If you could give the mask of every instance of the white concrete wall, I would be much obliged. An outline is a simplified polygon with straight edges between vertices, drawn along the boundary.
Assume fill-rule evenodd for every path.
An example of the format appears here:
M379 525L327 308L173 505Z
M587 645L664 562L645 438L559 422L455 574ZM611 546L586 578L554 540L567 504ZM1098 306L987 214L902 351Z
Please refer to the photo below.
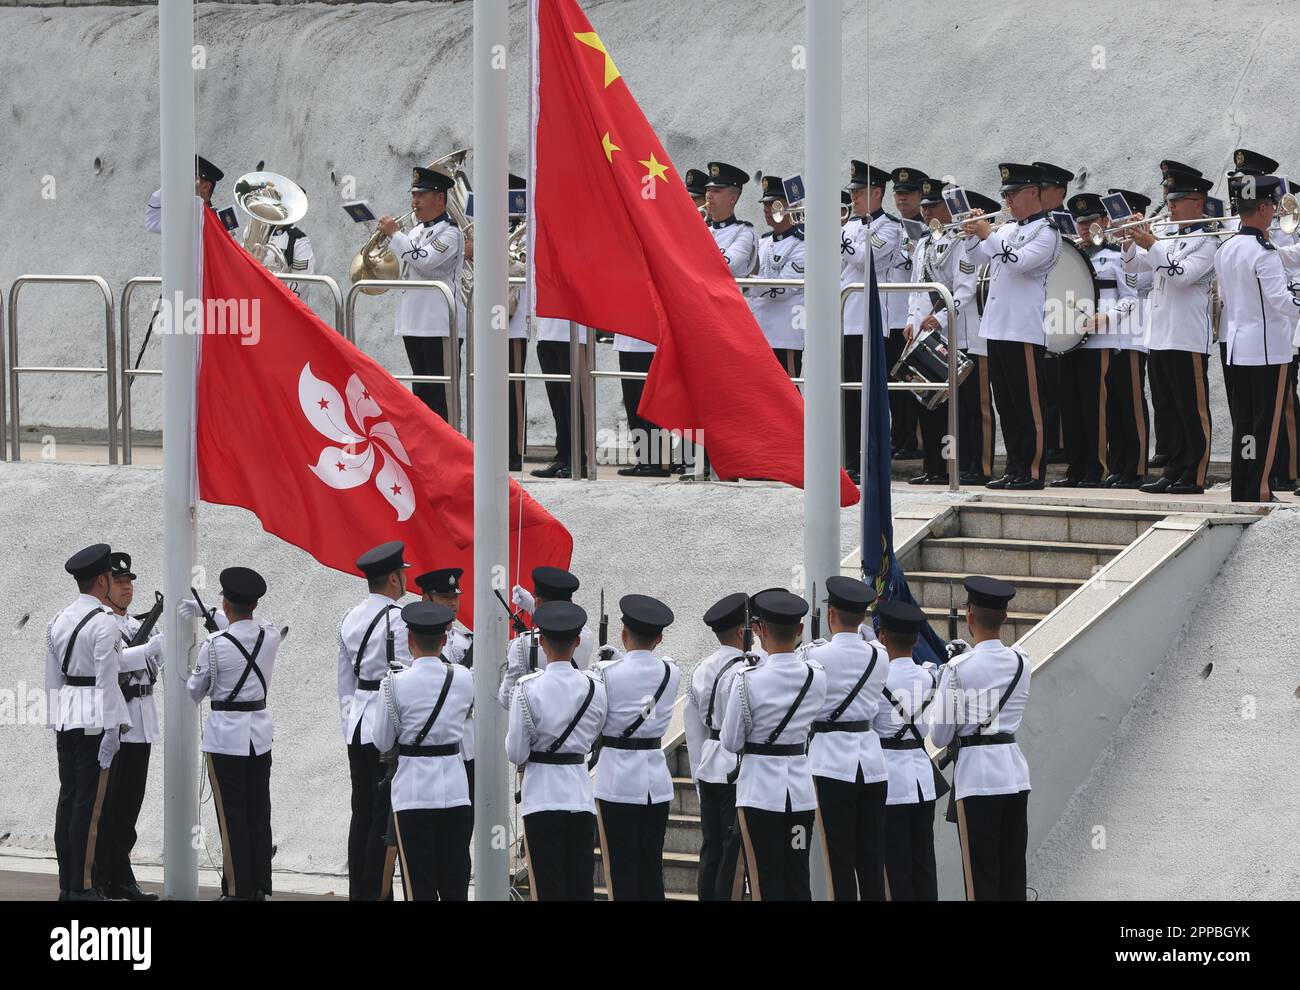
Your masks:
M845 3L845 69L850 95L841 153L948 175L989 194L996 190L994 167L1001 160L1049 159L1079 171L1081 189L1155 188L1155 163L1169 156L1221 173L1239 142L1270 154L1297 174L1300 136L1277 124L1293 79L1297 24L1284 0L1237 0L1229 13L1213 0L1060 0L1033 13L1009 0L978 5L942 0L921 10L872 0L869 44L865 0ZM198 146L233 178L260 161L303 182L314 204L306 223L325 271L344 282L347 263L362 238L338 209L345 175L381 209L401 210L409 168L470 141L470 7L463 2L403 2L372 4L199 4L195 39L207 49L207 68L198 74ZM144 202L158 179L156 14L148 4L83 8L6 6L0 10L0 65L8 99L0 167L0 287L23 272L100 273L116 287L131 275L156 273L158 240L141 229ZM681 171L717 157L754 170L789 173L802 161L802 75L791 67L791 47L803 37L802 3L785 0L698 0L688 4L595 0L584 5ZM22 305L24 362L84 364L97 360L97 313L90 295L38 288ZM24 421L59 426L104 425L102 390L91 381L28 377L22 385ZM525 6L513 9L512 164L519 170L527 127L524 70ZM392 299L376 304L361 338L393 366L405 364L399 345L385 333ZM158 384L137 385L136 425L157 428ZM1226 416L1215 371L1216 454L1226 452ZM604 385L601 424L617 425L618 389ZM535 436L550 430L540 388L532 401ZM1105 49L1105 68L1094 68L1096 45ZM752 194L741 212L759 220ZM870 136L863 99L871 84ZM216 198L229 203L229 181Z

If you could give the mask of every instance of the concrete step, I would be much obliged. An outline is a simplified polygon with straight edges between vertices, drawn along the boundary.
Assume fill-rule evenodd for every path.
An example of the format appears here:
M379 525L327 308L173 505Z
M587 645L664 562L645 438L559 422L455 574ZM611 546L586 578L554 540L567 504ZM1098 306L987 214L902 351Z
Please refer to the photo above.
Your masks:
M958 531L955 535L977 538L993 538L1075 543L1130 544L1156 523L1167 517L1168 513L1124 508L1115 509L1031 504L1011 502L972 502L958 506Z
M949 640L954 638L969 639L970 632L965 623L965 611L963 605L957 605L956 612L955 631L950 628L950 610L942 607L922 607L934 630L944 639ZM1004 640L1008 642L1016 642L1024 636L1046 617L1046 613L1009 612L1007 623L1003 626Z
M1011 575L996 568L989 576L1013 583L1017 589L1017 595L1012 604L1021 612L1048 614L1079 588L1083 581L1069 578L1030 577ZM910 589L923 609L932 608L946 610L955 606L960 611L964 609L967 597L963 584L968 574L963 572L918 570L908 572L907 576Z
M1056 542L995 538L946 537L929 537L921 544L921 570L928 571L963 572L968 575L996 572L1017 576L1071 578L1081 582L1087 581L1104 565L1126 548L1127 544Z
M694 815L678 815L670 813L664 848L666 852L699 854L702 844L701 817Z
M664 851L663 858L663 869L665 892L684 894L696 892L698 888L699 854ZM596 871L596 882L599 887L605 885L601 852L597 848L595 865Z
M674 788L674 795L670 809L670 814L698 817L700 813L699 799L694 780L688 776L680 777L675 776L673 780Z
M688 749L684 742L668 753L666 758L669 771L673 777L689 777L691 772Z

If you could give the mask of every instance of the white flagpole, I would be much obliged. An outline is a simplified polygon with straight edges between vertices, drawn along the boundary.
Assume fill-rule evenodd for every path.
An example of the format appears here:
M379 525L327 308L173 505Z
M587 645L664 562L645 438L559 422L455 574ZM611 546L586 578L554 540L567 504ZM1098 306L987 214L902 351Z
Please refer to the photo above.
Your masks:
M806 588L824 589L827 577L839 573L840 509L841 384L838 370L841 366L839 176L842 87L842 0L807 0L806 148L806 239L805 448L804 551ZM820 901L826 898L826 880L820 868L821 856L813 846L812 895Z
M195 900L198 895L198 714L185 688L195 624L179 618L175 607L189 593L196 550L195 504L193 487L195 366L196 339L181 332L181 315L174 301L198 296L195 191L195 121L193 68L193 0L159 0L161 174L162 178L162 304L173 307L171 331L162 333L163 362L164 526L165 665L162 677L164 685L164 894L168 899Z
M475 195L475 292L473 325L476 384L474 392L475 451L474 482L474 568L476 677L475 682L475 900L506 900L509 895L508 856L508 795L504 740L504 715L496 699L496 671L508 644L506 616L495 601L494 590L509 591L507 408L507 206L508 174L507 99L509 35L509 0L477 0L473 5L474 152L473 183Z

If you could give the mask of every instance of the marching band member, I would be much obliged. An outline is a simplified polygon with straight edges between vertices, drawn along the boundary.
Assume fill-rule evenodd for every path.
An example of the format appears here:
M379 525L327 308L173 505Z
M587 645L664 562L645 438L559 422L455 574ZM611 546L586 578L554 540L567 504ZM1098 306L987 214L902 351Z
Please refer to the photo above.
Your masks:
M1141 489L1150 494L1200 495L1204 491L1210 459L1212 416L1209 400L1209 356L1214 348L1210 298L1215 274L1216 241L1212 238L1161 239L1152 227L1135 227L1124 233L1123 268L1130 274L1149 273L1153 276L1148 339L1153 402L1157 410L1157 421L1165 424L1163 431L1167 457L1160 477ZM1191 222L1205 217L1206 196L1213 182L1181 170L1166 170L1164 185L1171 223L1162 229L1177 233L1196 232L1204 228Z
M348 843L349 900L379 900L384 887L386 846L385 835L391 810L386 767L381 759L383 752L375 743L375 726L379 708L379 691L384 677L393 667L408 667L411 662L406 631L397 602L407 594L403 543L392 542L370 550L357 559L356 568L365 576L370 594L344 616L338 631L338 686L343 738L347 747L351 789L351 814Z
M571 449L571 384L567 382L546 382L545 387L555 427L557 459L546 468L531 472L534 477L568 479L574 477L574 458ZM549 375L569 375L571 371L571 337L569 321L549 318L538 318L534 321L536 328L536 350L542 373ZM587 363L586 352L587 328L579 325L579 375L586 375ZM579 451L577 477L585 476L586 462L585 452ZM580 391L580 416L587 415ZM579 436L583 435L583 429L580 421Z
M867 284L866 267L869 250L877 282L889 282L896 256L903 251L906 238L904 228L897 218L885 213L882 206L885 189L890 179L890 172L852 159L850 180L847 189L852 199L852 214L842 228L841 293L853 284ZM850 295L843 311L842 379L844 383L862 383L864 345L863 336L867 312L865 292ZM842 403L846 470L855 483L860 483L862 433L861 410L862 394L855 389L844 391ZM888 335L888 321L884 331Z
M804 341L805 334L802 319L805 294L802 288L773 287L752 290L751 305L755 318L782 365L793 380L802 376ZM773 215L775 205L780 203L783 210L787 209L783 178L764 174L762 183L764 218L771 230L762 236L759 244L757 277L761 279L803 279L805 274L804 257L804 229L785 215L778 224Z
M508 468L511 473L522 472L527 430L527 382L510 380L508 384ZM526 370L529 335L529 317L526 290L511 289L511 298L514 310L510 317L508 329L508 373L512 375L523 374ZM524 178L511 173L508 177L509 190L526 190L527 184ZM510 277L523 277L527 267L512 261L509 272ZM508 220L512 232L522 220L511 215Z
M966 260L965 238L949 236L936 239L928 233L916 244L911 281L916 282L941 282L951 291L958 316L954 339L960 351L968 351L972 337L978 338L978 315L973 304L978 280L976 265ZM947 434L948 413L946 403L933 410L921 408L920 417L924 455L924 473L908 482L914 485L947 485L949 480L947 465L943 460L944 438ZM911 295L909 314L902 336L907 344L923 333L938 333L944 341L948 340L948 309L938 297L919 292ZM920 203L924 222L951 223L952 217L943 197L944 184L939 180L923 180ZM966 393L977 394L978 382L968 381L960 386L958 398L960 423L959 434L964 445L981 445L983 422L971 417L971 402L962 403L961 396Z
M1296 395L1297 385L1297 373L1300 368L1300 325L1298 325L1293 344L1294 355L1292 359L1288 394L1283 402L1291 404L1291 421L1286 423L1289 432L1288 436L1293 447L1298 443L1297 436L1300 432L1297 428L1300 423L1300 395ZM1290 277L1300 270L1300 243L1277 248ZM1296 306L1300 308L1300 288L1293 280L1290 287ZM1296 487L1295 494L1300 495L1300 486Z
M874 732L878 736L888 774L888 796L884 819L884 861L887 898L892 901L937 901L937 881L933 834L937 776L925 747L926 718L937 693L938 679L932 668L914 661L912 654L920 631L926 620L920 608L905 603L886 601L877 606L881 625L880 648L888 654L888 674L882 690L883 701L874 720Z
M550 567L538 567L532 573L534 591L532 595L518 585L512 590L512 603L521 610L536 616L537 611L548 602L560 602L571 603L573 596L580 588L580 581L576 576L562 569ZM514 690L521 678L544 667L546 660L540 649L540 634L535 622L532 629L514 638L509 645L498 698L501 707L509 711ZM579 631L579 641L572 655L573 664L578 669L585 670L589 668L596 645L594 632L584 625Z
M959 391L959 411L961 418L959 453L961 460L961 484L983 486L993 480L994 461L996 452L997 416L992 391L987 342L980 331L981 318L977 305L973 311L968 310L965 317L965 342L963 350L973 367L970 375ZM967 190L967 200L971 207L993 216L1000 208L1000 204L992 198ZM979 266L967 258L967 266L974 269L977 293L979 284Z
M131 645L142 625L141 620L127 613L134 598L135 574L131 572L131 556L117 551L112 554L108 593L101 600L112 612L119 630L121 649L119 682L132 724L121 732L119 749L111 768L100 822L94 867L94 886L109 900L156 901L159 895L140 890L131 867L130 856L137 839L136 826L144 798L152 744L162 738L153 693L161 663L163 638L157 627L146 643Z
M391 240L391 249L401 262L401 279L442 281L458 292L465 255L465 238L447 211L447 195L455 183L450 177L435 170L417 167L413 171L411 194L417 227L409 234L401 230L395 217L387 216L379 220L379 230ZM396 333L402 337L414 376L442 377L449 374L450 347L462 344L454 325L458 322L449 311L445 299L439 292L403 293L397 316ZM447 421L449 385L416 384L413 391L436 414Z
M684 183L697 209L701 209L706 206L708 177L706 171L695 169L688 169L685 174Z
M827 578L827 614L831 640L808 651L808 660L824 669L825 685L824 699L813 722L809 752L830 897L837 901L881 901L885 900L884 869L885 825L888 777L879 738L873 730L888 672L888 663L883 646L865 642L857 632L877 594L857 579L837 575Z
M446 568L417 576L414 582L421 592L422 600L443 606L458 615L461 609L460 599L463 594L462 578L464 573L463 568ZM445 631L442 655L447 662L470 670L470 684L473 685L473 633L456 618ZM472 807L474 791L475 744L473 711L472 707L467 717L462 738L462 758L464 762Z
M891 392L889 396L892 428L891 441L893 459L918 460L923 457L919 437L920 409L913 394L905 392ZM881 294L881 310L887 335L886 344L887 369L893 370L907 345L903 332L909 314L909 296L899 293ZM901 219L920 223L922 218L920 210L921 186L929 177L918 169L898 168L891 173L890 178L894 186L895 206ZM904 241L896 252L883 281L896 283L913 281L915 246L908 238L904 227Z
M745 637L748 596L740 592L722 598L705 613L703 620L717 638L720 647L697 665L692 673L685 706L684 723L691 771L699 796L702 839L697 893L700 901L732 900L740 843L736 820L736 785L729 777L736 764L736 758L722 749L720 731L732 681L745 661Z
M606 722L596 742L597 763L594 793L597 803L597 820L610 900L664 901L662 858L669 813L674 789L662 745L673 711L681 672L672 658L655 656L654 650L662 643L663 630L675 620L672 611L663 603L644 595L628 595L620 601L623 626L622 640L627 652L618 658L597 663L594 671L606 692Z
M1058 395L1061 390L1061 377L1062 367L1051 354L1045 356L1043 368L1042 389L1045 414L1046 444L1046 461L1049 465L1064 462L1067 456L1065 446L1061 411ZM1074 174L1065 169L1047 162L1033 162L1032 166L1042 173L1043 180L1040 184L1042 208L1051 225L1051 212L1065 210L1070 184L1075 178Z
M195 193L209 209L213 209L211 200L216 184L224 178L224 172L206 159L196 154L195 165L196 180L195 185ZM145 227L148 232L160 234L162 230L162 190L158 188L149 198L146 212Z
M473 827L472 790L461 756L465 735L472 730L469 715L474 699L473 674L457 662L443 659L448 651L447 634L457 612L438 602L423 601L405 606L401 611L412 666L387 673L382 682L374 725L375 746L383 753L398 748L397 768L391 784L391 802L407 897L414 901L467 901L471 872L470 841Z
M1148 300L1153 282L1151 271L1131 272L1124 267L1121 252L1119 275L1127 292L1134 295L1117 322L1115 340L1118 353L1112 355L1106 386L1108 404L1107 421L1112 426L1108 444L1107 476L1102 483L1103 487L1133 489L1140 487L1148 470L1151 435L1151 417L1146 400L1149 323ZM1148 197L1128 190L1110 189L1107 194L1122 194L1138 216L1144 216L1151 202Z
M120 640L119 627L101 601L110 592L111 547L99 543L74 554L64 566L78 585L79 596L48 623L45 686L51 709L50 724L56 734L59 787L55 826L55 849L58 862L60 901L95 901L104 899L93 887L96 834L109 772L120 745L120 729L131 727L131 717L119 686Z
M1275 215L1279 181L1275 176L1234 176L1230 183L1238 209L1240 229L1221 246L1215 261L1221 285L1226 331L1223 350L1234 382L1230 401L1233 424L1232 469L1232 497L1234 502L1272 502L1270 478L1284 402L1296 322L1295 309L1280 255L1269 239L1269 228Z
M1004 477L988 484L993 489L1042 490L1046 472L1042 390L1042 370L1046 341L1043 317L1046 300L1046 277L1057 263L1062 249L1060 234L1048 224L1041 208L1040 188L1041 174L1031 166L1006 162L1000 166L1003 199L1014 220L995 230L987 219L975 219L963 227L979 241L967 241L968 260L990 265L991 281L980 333L988 343L992 386L1002 420L1008 460Z
M272 843L270 788L272 721L266 703L281 633L268 623L255 621L253 613L268 589L262 576L247 568L235 567L221 571L222 605L230 626L211 634L202 646L187 688L196 705L210 696L211 712L203 727L202 751L207 755L207 768L220 828L223 857L221 900L264 900L272 894Z
M546 669L521 677L513 693L505 747L508 760L523 769L521 804L531 888L535 900L594 900L595 802L586 760L606 721L606 688L592 672L578 670L573 657L587 614L571 602L550 601L533 613Z
M711 162L708 167L710 176L706 188L706 202L709 218L708 226L734 277L747 278L754 272L757 262L757 238L752 224L738 219L734 214L744 187L750 180L749 174L740 169L722 162Z
M772 590L759 593L753 602L756 631L769 655L759 666L743 668L732 682L720 733L723 748L740 756L736 799L738 819L755 900L811 900L809 846L815 819L816 801L807 742L812 722L826 699L826 672L819 664L796 654L809 604L786 591Z
M1004 645L999 638L1015 588L1008 583L985 577L970 577L964 582L968 593L967 620L974 641L972 648L943 667L936 699L930 707L929 732L935 747L947 746L954 766L952 795L965 866L966 900L1026 900L1027 805L1030 789L1028 765L1015 739L1028 703L1031 674L1029 658L1021 649Z

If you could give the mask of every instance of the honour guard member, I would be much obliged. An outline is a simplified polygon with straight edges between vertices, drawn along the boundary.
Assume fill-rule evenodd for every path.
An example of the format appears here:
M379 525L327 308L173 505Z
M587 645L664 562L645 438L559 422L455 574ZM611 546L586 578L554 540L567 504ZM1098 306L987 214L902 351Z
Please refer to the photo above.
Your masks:
M1042 387L1042 368L1047 339L1043 319L1046 303L1046 279L1058 261L1062 247L1060 234L1048 224L1041 207L1040 190L1041 174L1032 166L1004 162L1000 167L1003 200L1014 219L995 230L987 219L976 219L964 225L964 230L979 239L967 243L968 259L990 266L990 287L980 330L988 345L993 392L1002 421L1007 458L1004 478L988 483L993 489L1042 490L1046 474Z
M893 458L901 460L919 460L923 457L919 437L920 408L913 394L892 391L889 396L891 411ZM886 345L887 368L893 371L907 344L903 333L909 314L909 296L899 293L881 294L881 309L887 334ZM925 173L912 168L899 168L889 175L894 187L894 198L899 218L920 224L922 220L920 205L922 183L930 178ZM915 244L909 240L904 227L904 241L895 255L883 281L896 283L913 281Z
M684 182L688 192L691 196L696 208L701 210L706 206L708 177L706 170L688 169L685 174Z
M207 755L207 768L221 835L223 857L222 900L264 900L272 894L272 848L270 778L273 729L266 702L281 634L271 624L254 620L254 611L268 589L263 578L250 568L234 567L220 572L223 610L229 622L229 628L212 633L201 647L195 668L186 685L195 704L211 697L211 712L203 727L202 751Z
M880 707L889 664L883 645L865 642L857 633L877 595L862 581L838 575L827 578L827 610L832 640L809 651L809 659L823 668L827 691L813 723L809 752L831 900L841 901L881 901L885 900L884 871L885 822L888 776L879 739L872 727Z
M826 671L815 661L802 659L796 654L803 632L802 620L809 610L806 601L788 592L771 589L756 596L752 604L757 632L769 656L757 667L746 667L733 679L720 734L723 748L740 756L737 778L737 813L755 900L811 900L809 846L817 806L807 742L813 721L826 699Z
M594 897L595 806L587 759L606 722L606 689L594 672L580 671L573 661L587 614L572 602L548 601L533 613L546 669L521 677L513 694L505 746L508 760L523 769L521 803L532 895L535 900L592 901Z
M211 198L216 186L224 177L224 172L202 156L196 155L195 164L196 178L195 193L209 209L212 209ZM162 192L159 188L150 195L147 207L145 225L147 231L160 234L162 230Z
M465 256L465 238L447 211L447 195L454 185L452 178L436 170L415 167L411 190L411 203L417 225L409 234L401 230L397 220L389 215L379 220L379 230L391 240L391 249L401 263L401 278L405 280L442 281L458 293ZM460 345L456 322L440 292L404 292L398 310L396 333L402 337L414 376L442 377L449 374L450 347ZM414 393L436 414L447 420L449 387L441 384L415 384Z
M730 778L736 766L736 757L722 749L720 731L732 680L746 662L745 642L749 597L741 592L724 597L706 612L703 620L717 638L720 647L694 668L687 694L684 719L692 775L699 794L702 838L698 886L699 901L732 900L740 842L736 821L736 786Z
M965 238L948 236L936 239L929 233L920 239L915 248L912 282L941 282L952 292L957 314L957 326L953 338L961 351L968 352L973 338L978 341L978 313L974 301L978 278L976 266L967 260ZM947 434L948 408L945 403L933 410L922 408L919 413L924 452L924 472L909 482L914 485L947 485L949 480L947 465L943 458L944 438ZM938 333L945 344L949 338L947 307L938 296L918 292L910 296L909 316L902 336L908 344L922 334ZM936 220L945 225L951 222L951 214L943 198L944 182L928 178L922 181L921 201L922 219L927 224ZM980 433L983 424L977 419L962 421L959 432L963 445L983 443ZM958 396L960 418L973 412L970 402L962 403L960 397L968 391L975 396L978 384L968 382L961 386Z
M842 228L841 293L853 284L869 284L865 268L869 251L877 282L888 282L898 256L903 253L906 240L904 228L897 218L884 212L882 203L890 172L852 159L850 181L847 188L852 201L852 214ZM843 309L843 335L842 376L843 383L861 383L863 374L864 343L863 338L867 312L865 293L852 293ZM862 394L857 390L844 390L843 405L846 470L856 483L860 483L862 431L861 412ZM888 345L889 325L886 319L884 328Z
M113 552L111 559L110 584L102 603L110 608L118 627L121 644L119 683L132 724L121 732L119 750L113 762L101 818L95 858L94 885L108 900L157 901L158 895L140 890L131 867L130 856L137 839L136 827L145 793L152 744L162 738L153 693L161 663L163 638L156 626L145 643L131 645L143 622L128 612L133 600L136 575L131 572L131 555ZM156 624L161 605L151 619Z
M1213 348L1211 301L1217 246L1214 238L1159 239L1149 226L1127 230L1122 262L1127 273L1152 275L1148 342L1152 399L1155 406L1159 437L1165 444L1165 460L1161 477L1141 489L1147 493L1202 494L1205 488L1211 452L1212 413L1209 402L1209 358ZM1200 230L1194 222L1205 216L1206 195L1212 186L1211 180L1171 170L1164 181L1170 219L1180 234Z
M407 594L403 543L392 542L370 550L357 559L356 568L365 576L370 594L344 616L339 628L338 686L343 738L347 747L351 786L351 816L348 844L349 900L377 900L381 898L386 850L384 838L391 810L387 774L374 734L379 705L379 689L390 668L409 666L411 661L406 631L397 602Z
M762 237L759 246L758 278L803 280L805 274L804 229L789 218L782 178L764 174L762 182L764 218L771 230ZM781 364L792 379L801 378L805 330L803 325L804 289L774 287L752 290L751 305L755 318ZM773 216L778 203L785 214L779 224Z
M1275 215L1280 182L1275 176L1239 175L1229 181L1240 216L1240 229L1219 248L1216 263L1224 304L1225 354L1233 381L1230 403L1233 425L1232 468L1232 497L1234 502L1267 502L1274 501L1270 481L1292 356L1292 339L1296 330L1296 312L1282 261L1268 235Z
M52 716L49 722L56 733L59 787L55 827L55 848L58 861L60 901L103 900L93 887L96 836L111 767L120 745L120 730L131 726L130 715L119 686L121 643L118 626L102 603L110 589L111 547L100 543L73 554L64 567L77 583L79 596L48 623L45 685Z
M965 582L968 598L966 619L974 642L970 650L950 661L942 670L937 698L932 707L931 738L936 747L946 747L955 766L949 820L958 823L964 862L967 900L1026 900L1027 805L1030 788L1028 764L1015 739L1028 703L1031 670L1028 656L1021 649L1004 645L1000 638L1009 603L1017 591L1011 584L986 577L970 577Z
M450 608L455 616L460 612L460 599L463 594L462 580L464 571L461 567L433 571L419 576L414 580L422 595L422 600ZM445 660L470 671L473 685L473 632L458 621L454 620L445 632L442 654ZM475 743L473 711L471 707L464 729L462 755L465 765L472 807L474 790Z
M444 659L448 651L447 635L457 612L438 602L423 601L405 606L400 614L407 633L411 666L385 675L374 725L375 744L382 753L398 747L398 764L391 786L391 802L407 897L414 901L467 901L471 870L470 845L473 821L470 783L461 754L474 696L473 675L464 665Z
M662 643L663 630L675 620L668 606L646 595L627 595L620 602L623 623L622 642L627 652L619 658L596 663L596 677L605 686L607 711L605 723L596 743L595 797L602 858L611 900L664 901L662 858L670 805L674 788L662 747L677 694L680 672L672 658L655 656L654 650Z
M929 666L916 663L911 655L926 617L919 607L905 603L885 601L876 609L881 623L881 648L888 652L888 672L882 702L874 722L888 774L888 796L884 819L884 856L887 898L892 901L934 901L938 899L933 833L937 774L925 748L926 716L936 695L938 677Z
M534 595L517 585L512 591L512 603L520 610L536 616L537 611L548 602L571 602L580 585L579 578L561 568L539 567L532 572ZM540 647L540 636L535 620L533 628L512 640L508 648L504 673L497 699L502 707L509 710L514 689L519 679L544 667L547 661ZM572 661L577 669L585 670L589 668L596 645L594 633L584 625L579 631L579 642L572 655Z

